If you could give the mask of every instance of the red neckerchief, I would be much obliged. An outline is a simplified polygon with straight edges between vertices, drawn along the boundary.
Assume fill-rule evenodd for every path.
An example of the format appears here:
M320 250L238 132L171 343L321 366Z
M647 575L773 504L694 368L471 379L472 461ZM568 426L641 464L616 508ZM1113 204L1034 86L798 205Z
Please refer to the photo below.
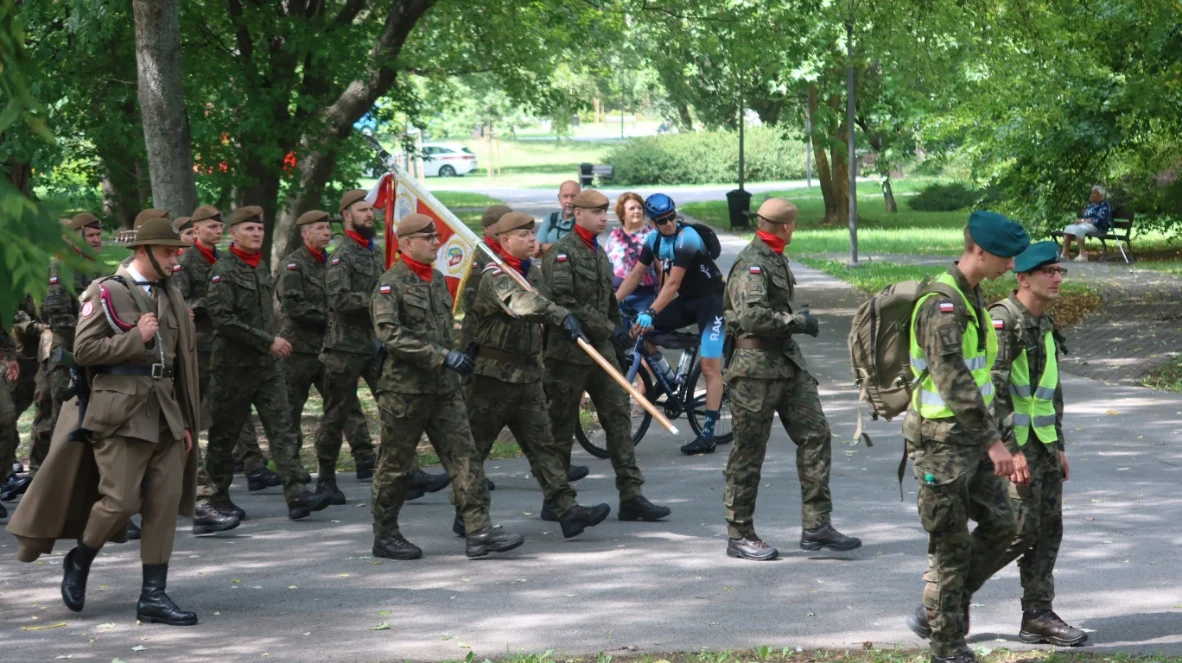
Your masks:
M524 276L528 276L528 271L531 265L531 260L527 259L522 260L514 257L505 251L499 246L497 252L501 257L505 264L511 267Z
M578 235L592 250L596 250L598 248L597 241L597 235L582 227L575 224L574 229Z
M206 249L199 241L195 241L193 245L208 263L213 264L218 260L218 258L216 246L211 249Z
M373 244L372 240L363 237L354 231L350 230L345 230L345 235L360 245L370 250L373 250Z
M498 239L494 236L486 233L483 238L484 243L494 250L498 255L502 255L502 247Z
M260 263L262 255L261 252L248 253L235 247L237 246L232 245L229 247L232 254L236 256L252 268L257 268Z
M776 236L761 230L758 230L755 235L764 242L775 253L782 255L786 246L786 241Z
M317 262L324 263L326 260L326 253L323 251L318 251L309 246L305 244L306 249L310 254Z
M433 270L432 265L419 262L411 258L404 252L401 255L402 261L417 275L425 281L430 282L432 278Z
M177 252L178 257L183 256L185 249L178 249L178 254Z

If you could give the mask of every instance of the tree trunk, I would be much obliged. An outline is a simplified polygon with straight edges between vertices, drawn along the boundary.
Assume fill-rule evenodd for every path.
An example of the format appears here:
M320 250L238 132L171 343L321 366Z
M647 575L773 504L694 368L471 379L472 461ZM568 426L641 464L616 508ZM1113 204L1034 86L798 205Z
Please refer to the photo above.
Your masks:
M197 201L189 127L182 89L181 49L179 35L178 0L133 0L138 78L138 93L148 159L154 207L168 209L174 217L189 214L197 207Z
M827 224L832 222L836 215L839 204L838 197L834 189L831 171L825 146L826 141L816 141L817 129L817 92L815 84L810 82L807 93L807 102L809 110L809 115L813 120L810 127L817 172L817 177L822 193L825 210L825 214L822 222Z
M885 206L888 213L897 213L898 211L897 204L893 194L892 186L889 174L884 180L882 186Z

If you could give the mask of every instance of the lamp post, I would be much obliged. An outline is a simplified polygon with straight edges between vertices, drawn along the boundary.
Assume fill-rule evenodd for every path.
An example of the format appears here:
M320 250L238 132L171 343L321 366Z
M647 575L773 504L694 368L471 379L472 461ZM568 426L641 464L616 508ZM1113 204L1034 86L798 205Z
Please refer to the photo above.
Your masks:
M851 265L858 265L857 218L857 192L856 188L857 180L856 155L855 128L855 79L853 53L853 35L855 0L850 0L850 8L849 19L846 25L847 39L847 104L848 146L849 219Z

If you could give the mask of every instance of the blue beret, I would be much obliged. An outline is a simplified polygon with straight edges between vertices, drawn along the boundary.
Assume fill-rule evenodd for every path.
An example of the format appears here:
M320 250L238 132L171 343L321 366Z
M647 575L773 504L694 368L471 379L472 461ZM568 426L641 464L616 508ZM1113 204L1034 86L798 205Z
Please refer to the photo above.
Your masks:
M1018 273L1025 273L1049 264L1057 264L1060 260L1060 254L1058 244L1052 241L1045 241L1032 244L1015 259L1015 266L1013 272Z
M1030 243L1030 237L1021 225L996 212L984 211L976 211L971 214L968 225L969 234L975 243L985 251L1002 258L1015 257L1024 251Z

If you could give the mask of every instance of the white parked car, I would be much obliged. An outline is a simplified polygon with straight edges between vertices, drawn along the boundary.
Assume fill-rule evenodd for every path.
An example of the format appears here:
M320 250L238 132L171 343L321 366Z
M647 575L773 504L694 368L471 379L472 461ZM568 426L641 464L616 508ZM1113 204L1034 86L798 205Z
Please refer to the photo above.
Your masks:
M476 170L477 166L475 154L465 146L436 143L424 143L423 148L424 170L425 176L451 177L459 175L464 175Z

